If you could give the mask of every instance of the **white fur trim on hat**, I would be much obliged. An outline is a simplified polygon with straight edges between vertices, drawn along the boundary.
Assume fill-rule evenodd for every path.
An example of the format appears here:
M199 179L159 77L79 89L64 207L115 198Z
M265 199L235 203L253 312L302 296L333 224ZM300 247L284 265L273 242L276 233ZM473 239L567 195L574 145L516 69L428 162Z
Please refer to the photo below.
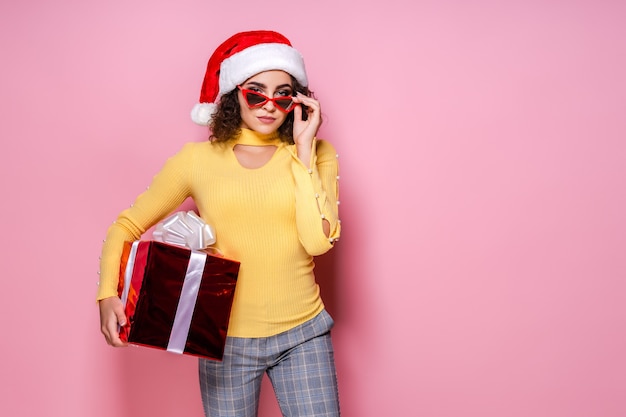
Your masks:
M191 111L191 117L193 121L197 124L205 126L209 124L211 120L213 115L217 109L217 105L214 103L198 103L194 105Z
M308 82L305 69L304 61L300 53L295 49L289 45L276 43L267 43L251 46L241 51L224 60L221 65L219 79L219 96L226 94L251 77L261 72L271 70L282 70L290 74L303 86L307 86Z

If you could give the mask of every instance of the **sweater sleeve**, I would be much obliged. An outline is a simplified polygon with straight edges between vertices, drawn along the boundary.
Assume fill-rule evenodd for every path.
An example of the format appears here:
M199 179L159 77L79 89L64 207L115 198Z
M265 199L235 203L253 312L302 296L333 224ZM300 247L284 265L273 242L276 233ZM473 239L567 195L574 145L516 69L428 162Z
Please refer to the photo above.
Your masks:
M120 259L124 244L139 239L143 233L178 207L191 193L190 183L188 178L193 157L192 144L187 144L179 153L168 159L161 171L154 177L149 187L141 194L130 207L120 213L116 220L109 228L103 245L99 272L100 276L97 300L117 295L117 289L119 278Z
M300 241L307 252L313 256L321 255L333 247L334 242L339 239L341 226L338 214L338 156L334 148L329 142L321 140L314 140L312 145L313 149L311 162L308 169L298 158L294 149L292 153L294 160L291 167L295 182L296 220ZM330 233L328 237L324 234L322 220L327 220L330 225Z

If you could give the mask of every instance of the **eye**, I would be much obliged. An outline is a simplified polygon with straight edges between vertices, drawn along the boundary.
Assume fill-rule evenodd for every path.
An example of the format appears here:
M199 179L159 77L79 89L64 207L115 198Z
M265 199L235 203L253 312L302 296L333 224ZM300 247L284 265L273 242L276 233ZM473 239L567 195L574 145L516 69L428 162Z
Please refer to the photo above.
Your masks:
M292 91L289 89L284 89L276 92L275 95L281 97L285 97L292 96Z

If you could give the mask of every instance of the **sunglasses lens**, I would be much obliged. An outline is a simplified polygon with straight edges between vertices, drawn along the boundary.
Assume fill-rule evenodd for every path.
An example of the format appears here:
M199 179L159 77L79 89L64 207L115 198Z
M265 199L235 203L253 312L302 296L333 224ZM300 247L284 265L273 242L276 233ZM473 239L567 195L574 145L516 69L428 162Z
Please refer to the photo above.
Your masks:
M285 112L290 112L293 108L293 102L292 97L283 97L279 98L271 99L261 94L254 91L245 90L239 87L242 91L244 95L244 98L249 107L253 108L263 106L269 99L280 109Z
M275 101L276 105L285 111L290 111L293 104L291 97L285 97L287 98L276 99Z
M264 96L257 94L253 92L247 92L245 96L245 98L249 106L254 107L254 106L258 106L266 102L267 100Z

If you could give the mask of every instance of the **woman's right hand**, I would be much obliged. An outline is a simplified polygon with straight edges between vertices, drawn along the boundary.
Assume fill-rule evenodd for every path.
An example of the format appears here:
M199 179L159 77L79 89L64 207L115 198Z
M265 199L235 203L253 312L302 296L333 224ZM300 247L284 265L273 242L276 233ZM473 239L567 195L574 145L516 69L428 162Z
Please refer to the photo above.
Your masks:
M115 347L123 347L128 345L127 343L122 341L119 336L118 325L123 327L126 323L126 318L123 305L119 297L114 296L103 299L99 301L100 317L101 330L108 344Z

